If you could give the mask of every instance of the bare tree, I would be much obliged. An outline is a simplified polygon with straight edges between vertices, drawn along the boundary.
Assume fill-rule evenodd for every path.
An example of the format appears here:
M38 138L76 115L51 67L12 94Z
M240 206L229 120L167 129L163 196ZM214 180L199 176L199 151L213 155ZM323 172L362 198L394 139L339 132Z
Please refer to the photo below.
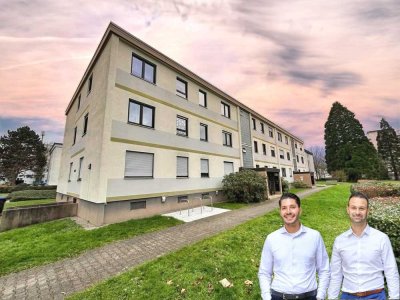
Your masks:
M327 167L325 159L325 148L321 146L311 146L308 150L313 153L314 163L316 174L317 179L325 178Z

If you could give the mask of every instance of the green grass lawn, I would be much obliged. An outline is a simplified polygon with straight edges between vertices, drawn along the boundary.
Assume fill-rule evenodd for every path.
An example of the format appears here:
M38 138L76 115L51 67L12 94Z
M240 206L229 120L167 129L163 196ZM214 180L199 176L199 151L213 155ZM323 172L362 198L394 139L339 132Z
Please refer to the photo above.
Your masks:
M38 200L29 200L25 201L9 202L5 203L5 205L4 209L16 207L31 206L35 205L44 204L55 203L56 201L56 199L42 199Z
M0 275L18 271L47 263L56 261L63 258L75 256L86 250L101 246L112 241L124 239L145 233L159 230L176 225L182 222L172 218L156 216L151 218L129 221L115 224L89 231L83 229L70 219L66 219L49 222L16 229L0 233Z
M282 223L277 209L267 214L245 223L230 230L145 264L93 287L82 293L74 295L71 299L197 299L261 299L257 275L259 261L263 244L267 234L279 228ZM301 217L303 224L320 231L324 239L329 254L335 237L349 227L346 211L346 205L350 184L340 184L305 198L302 202L303 213ZM225 277L234 285L230 288L223 288L218 282ZM245 285L246 280L252 281L253 285Z
M227 202L223 202L221 203L217 203L213 204L214 207L226 209L232 210L239 209L244 207L248 207L249 205L250 204L242 203Z
M297 194L297 193L305 191L310 190L310 188L290 188L289 191L291 193Z

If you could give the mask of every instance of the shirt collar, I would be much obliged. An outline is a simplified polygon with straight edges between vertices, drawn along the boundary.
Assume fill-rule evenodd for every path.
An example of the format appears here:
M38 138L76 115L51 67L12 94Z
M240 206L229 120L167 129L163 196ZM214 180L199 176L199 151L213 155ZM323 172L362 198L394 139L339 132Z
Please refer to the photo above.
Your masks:
M302 233L308 232L307 231L307 227L302 225L301 223L300 225L300 229L296 232L292 234L296 236L301 234ZM282 226L280 230L280 233L283 234L287 234L292 235L286 230L285 226Z
M365 233L365 235L369 235L371 230L368 224L367 224L365 228L364 229L364 230L361 235L362 237ZM349 230L345 232L345 235L349 237L356 234L353 233L352 227L351 229L351 226Z

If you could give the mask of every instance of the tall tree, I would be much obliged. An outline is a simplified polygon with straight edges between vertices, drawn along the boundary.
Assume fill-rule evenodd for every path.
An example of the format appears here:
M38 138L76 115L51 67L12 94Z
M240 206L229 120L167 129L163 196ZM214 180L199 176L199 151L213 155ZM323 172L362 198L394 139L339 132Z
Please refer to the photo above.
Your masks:
M317 179L320 179L325 177L325 172L326 174L327 168L325 158L325 151L324 147L320 146L313 146L308 149L313 153L313 154L315 170L316 171Z
M17 178L19 173L29 170L36 172L36 178L41 178L43 174L46 163L46 149L39 136L27 126L18 128L16 131L8 131L8 134L0 137L0 168L11 184L15 184Z
M391 171L393 172L395 180L399 180L400 164L400 137L397 136L396 132L383 117L380 123L380 129L377 135L377 140L378 152L382 158L386 163Z
M350 111L338 102L334 102L332 106L325 127L325 144L327 168L330 173L337 171L342 170L346 173L348 180L355 181L360 178L384 178L387 174L385 176L385 166L378 156L377 151L365 135L361 123L355 117L354 113Z

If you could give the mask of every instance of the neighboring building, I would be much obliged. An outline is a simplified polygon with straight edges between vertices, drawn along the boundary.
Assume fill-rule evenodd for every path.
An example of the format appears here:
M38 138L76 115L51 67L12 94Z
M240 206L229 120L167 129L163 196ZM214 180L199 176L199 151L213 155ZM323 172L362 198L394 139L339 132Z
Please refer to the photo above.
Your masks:
M373 131L368 131L367 133L367 137L369 140L374 146L377 151L378 149L377 141L378 131L380 130L375 130ZM391 179L394 179L394 173L391 169L391 166L389 165L387 165L388 169L388 174ZM395 129L397 136L400 137L400 129Z
M305 150L306 155L307 167L306 167L308 171L313 173L316 174L315 166L314 162L314 158L313 153L307 150Z
M105 33L66 110L66 123L57 193L57 201L78 201L78 215L96 225L143 217L179 209L184 201L196 202L198 197L211 196L216 200L221 200L222 179L225 174L238 171L240 167L277 169L288 181L293 181L293 171L308 171L307 159L302 140L241 103L179 64L111 22Z
M63 144L61 143L54 143L51 147L48 153L47 175L47 184L50 185L57 185L58 183L58 179L60 172L60 168L62 152L62 148Z

